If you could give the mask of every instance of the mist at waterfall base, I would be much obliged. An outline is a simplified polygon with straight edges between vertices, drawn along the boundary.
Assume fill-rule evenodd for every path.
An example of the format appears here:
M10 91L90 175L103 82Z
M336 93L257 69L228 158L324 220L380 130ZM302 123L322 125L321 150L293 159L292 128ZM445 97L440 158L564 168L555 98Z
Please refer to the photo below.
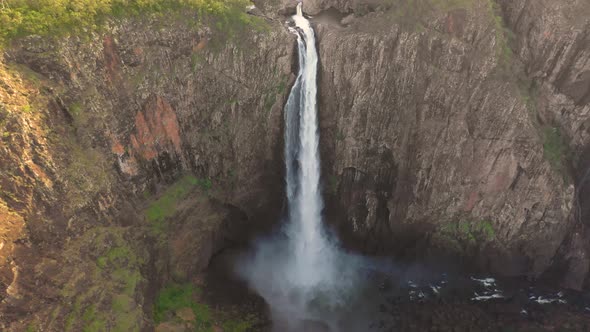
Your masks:
M291 32L297 35L299 55L299 72L284 109L285 123L285 144L286 188L288 204L287 219L280 231L266 238L259 239L252 252L241 260L236 272L267 301L271 311L275 331L291 331L313 330L311 326L301 327L307 324L320 324L333 330L337 329L336 322L349 302L356 284L358 267L362 258L343 253L334 237L329 234L322 222L323 201L321 196L320 179L319 136L317 123L316 86L318 60L314 32L309 22L302 14L299 3Z

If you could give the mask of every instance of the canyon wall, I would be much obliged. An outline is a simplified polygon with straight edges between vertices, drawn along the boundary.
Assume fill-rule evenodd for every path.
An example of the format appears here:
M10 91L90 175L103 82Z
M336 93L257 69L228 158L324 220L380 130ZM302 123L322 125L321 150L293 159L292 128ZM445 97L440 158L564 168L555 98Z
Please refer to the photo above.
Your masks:
M590 84L586 76L589 52L587 3L580 1L560 5L550 1L507 1L503 3L488 1L446 2L424 1L425 6L403 6L404 2L322 2L309 2L310 12L337 8L343 18L340 22L319 22L317 27L321 56L320 104L327 190L338 227L368 253L392 252L403 257L444 252L464 257L484 269L507 275L541 276L552 265L560 265L558 276L566 286L581 288L589 267L588 252L587 204L584 199L587 158Z
M212 254L279 220L283 202L283 105L295 72L295 39L283 25L295 3L256 2L262 25L241 27L234 37L197 22L197 17L189 13L167 18L159 16L123 19L111 22L102 31L63 38L31 36L18 40L4 52L0 74L0 210L2 243L0 247L0 328L11 332L42 325L49 331L77 330L85 325L128 330L152 327L151 306L155 290L170 280L183 280L205 268ZM489 271L508 275L551 276L566 286L579 289L588 283L588 244L590 141L590 100L588 3L578 0L559 5L551 1L417 1L415 8L404 1L305 1L304 10L317 16L315 22L320 54L319 107L326 216L349 244L367 252L414 258L444 253Z
M233 36L197 23L198 17L187 12L168 18L160 16L141 17L112 21L102 32L64 38L31 36L18 40L4 54L1 89L2 113L2 158L0 214L2 218L1 329L8 331L43 327L44 331L80 330L84 325L109 330L135 330L153 325L151 302L155 293L165 282L186 280L207 266L210 257L224 246L244 240L249 232L277 220L282 207L282 108L292 76L293 38L275 19L261 18L258 26L244 26Z

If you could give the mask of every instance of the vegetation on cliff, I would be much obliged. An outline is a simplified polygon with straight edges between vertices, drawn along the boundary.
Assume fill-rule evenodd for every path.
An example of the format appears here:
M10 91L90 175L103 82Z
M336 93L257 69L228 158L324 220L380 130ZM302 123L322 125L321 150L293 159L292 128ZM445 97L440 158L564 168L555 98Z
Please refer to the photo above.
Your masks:
M190 284L181 285L171 284L161 291L156 300L154 307L154 319L157 324L165 320L167 315L177 310L184 308L190 308L199 322L206 325L210 324L210 315L208 307L198 304L193 298L193 293L200 291Z
M493 241L496 239L496 230L491 220L476 220L462 219L458 221L450 221L439 226L433 234L432 239L434 243L456 254L463 255L467 254L469 251Z
M0 0L0 45L4 45L14 38L30 35L61 35L73 32L95 30L101 27L109 18L130 16L145 13L168 13L172 11L193 10L198 13L200 17L214 17L216 28L228 30L232 33L239 31L239 26L255 23L256 18L247 14L244 9L251 3L246 0Z
M204 332L208 332L222 330L226 332L240 332L251 331L254 325L258 322L256 317L248 315L240 319L236 319L236 313L230 312L225 312L219 308L212 309L210 306L197 300L200 296L202 290L189 283L183 284L178 284L172 283L165 286L159 293L155 301L154 308L154 321L163 330L167 328L171 330L177 327L189 327L191 331Z
M146 217L150 224L153 234L159 235L164 233L166 225L165 223L166 219L172 217L176 211L176 206L178 202L187 197L187 196L195 186L199 186L204 191L208 191L212 186L210 179L198 179L191 175L186 175L172 185L164 192L160 198L150 204L146 211Z
M560 131L558 128L550 127L544 127L542 135L543 141L544 155L557 172L563 175L565 180L567 181L567 171L566 166L569 153L567 144Z
M43 325L49 330L72 331L139 331L143 320L141 287L146 282L141 272L148 261L148 253L139 241L140 236L124 227L109 226L91 229L75 240L72 245L64 254L64 259L71 264L58 275L62 283L60 295L61 301L53 310L51 314L52 319L48 322L34 322L39 326Z

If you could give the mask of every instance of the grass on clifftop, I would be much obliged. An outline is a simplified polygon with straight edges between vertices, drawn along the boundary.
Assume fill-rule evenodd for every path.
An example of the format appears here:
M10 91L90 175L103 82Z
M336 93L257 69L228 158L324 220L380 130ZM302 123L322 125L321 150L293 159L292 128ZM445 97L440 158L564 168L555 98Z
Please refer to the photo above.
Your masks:
M249 0L0 0L0 46L4 46L12 39L29 35L61 35L72 32L95 30L101 27L109 17L122 17L136 15L144 13L168 13L174 11L193 10L199 13L199 17L210 17L215 18L217 28L232 35L240 31L243 26L257 23L258 18L249 15L245 12L246 6L250 5Z

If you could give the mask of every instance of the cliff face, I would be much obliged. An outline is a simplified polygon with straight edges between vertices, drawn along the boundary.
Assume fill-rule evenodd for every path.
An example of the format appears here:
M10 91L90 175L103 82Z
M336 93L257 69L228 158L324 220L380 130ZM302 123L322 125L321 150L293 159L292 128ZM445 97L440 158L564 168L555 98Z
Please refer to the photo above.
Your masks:
M151 298L158 287L172 279L182 281L207 266L210 256L230 241L243 240L252 229L276 219L282 204L282 107L291 75L293 38L278 22L269 19L259 27L244 26L240 34L232 37L193 23L198 19L188 14L169 20L159 17L114 21L102 33L54 40L33 36L18 41L5 55L0 90L2 104L2 160L0 214L2 221L2 330L17 330L42 326L47 330L77 330L89 325L109 329L134 330L151 325Z
M339 23L317 23L322 64L320 82L323 149L332 203L340 227L368 252L393 252L409 255L435 247L474 259L479 266L502 274L539 276L553 264L560 262L567 286L581 287L589 265L586 203L582 194L586 190L584 177L588 167L588 96L590 85L585 74L588 64L588 18L579 14L588 10L588 4L578 0L573 8L548 1L508 1L501 6L489 1L471 1L467 4L443 6L417 13L400 4L346 3L326 1L309 5L310 10L337 8L348 16Z
M571 1L566 5L548 1L541 2L519 1L499 1L509 27L513 30L517 37L513 47L515 52L524 64L526 73L532 78L538 88L536 109L542 122L553 124L561 130L570 148L570 173L576 186L570 216L573 220L572 228L558 253L557 258L566 261L567 273L564 280L566 285L581 285L586 275L585 287L589 286L588 270L590 265L588 240L590 236L590 194L590 133L589 129L590 93L590 27L588 19L590 11L590 6L585 1Z
M262 28L242 27L243 33L231 38L203 25L195 26L196 18L188 14L170 19L159 17L113 21L101 33L55 40L34 36L21 39L6 52L0 73L0 219L0 251L1 329L22 331L27 326L44 326L49 330L79 330L84 324L128 330L151 327L151 303L154 290L171 279L183 280L206 266L212 254L231 241L239 241L256 228L278 220L283 198L282 107L293 79L294 37L281 25L285 18L274 13L293 11L292 3L261 2L256 5L266 14ZM418 1L419 6L407 6L406 1L305 1L305 10L318 16L316 24L321 62L319 86L321 146L328 219L337 225L345 239L365 251L410 256L426 255L438 251L472 259L483 269L509 275L557 274L567 287L581 288L588 274L588 219L590 215L590 100L588 4L581 0L562 5L549 1Z

